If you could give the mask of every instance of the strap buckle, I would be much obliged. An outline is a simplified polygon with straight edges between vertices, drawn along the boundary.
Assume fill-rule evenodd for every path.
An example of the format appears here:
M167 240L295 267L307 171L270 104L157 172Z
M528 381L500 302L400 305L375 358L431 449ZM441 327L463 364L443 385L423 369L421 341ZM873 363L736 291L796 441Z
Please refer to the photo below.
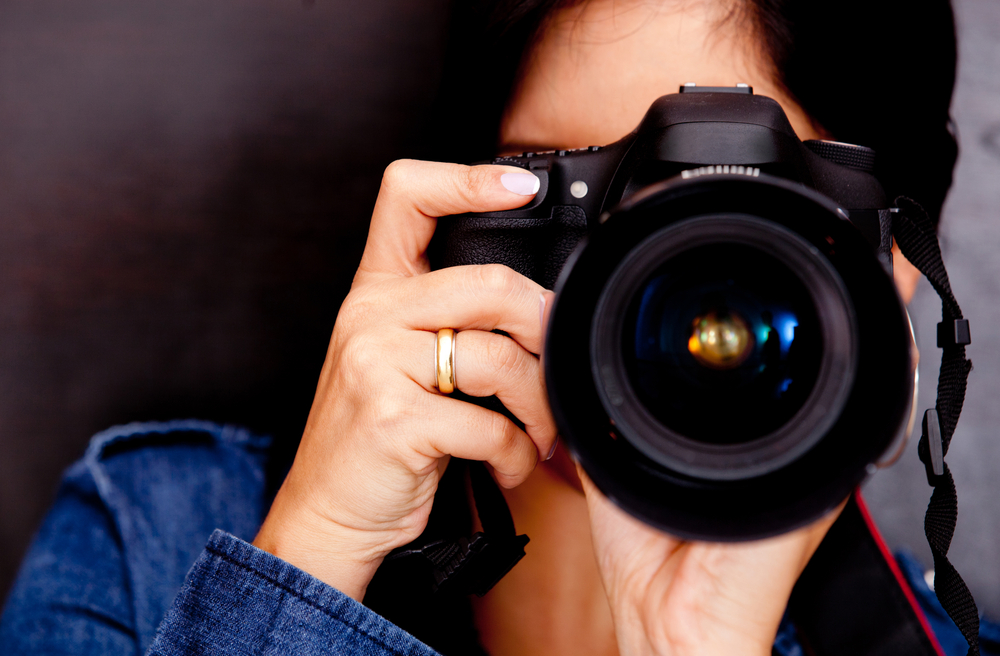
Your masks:
M938 477L944 475L944 449L939 417L936 409L932 408L925 411L922 423L922 434L918 443L918 452L920 459L924 464L928 483L932 488L936 486Z
M957 319L950 323L944 321L937 324L937 346L940 348L955 346L963 346L971 344L970 321L966 319Z
M463 594L474 593L481 598L525 556L524 546L530 541L527 535L497 538L477 531L471 538L460 538L456 541L444 540L425 545L420 551L433 565L432 572L434 579L433 591L457 590Z

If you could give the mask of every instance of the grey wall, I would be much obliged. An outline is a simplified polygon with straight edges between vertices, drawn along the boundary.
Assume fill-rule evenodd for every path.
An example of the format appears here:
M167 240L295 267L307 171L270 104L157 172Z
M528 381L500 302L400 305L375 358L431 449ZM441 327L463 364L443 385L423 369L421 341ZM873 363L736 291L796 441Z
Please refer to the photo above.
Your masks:
M953 563L969 585L981 609L993 618L1000 618L1000 4L994 0L954 0L959 34L959 72L953 110L960 139L961 151L954 183L943 214L941 237L952 286L972 327L973 343L967 351L974 365L964 410L947 459L955 479L959 501L959 520L950 554ZM928 568L932 562L923 532L923 518L930 492L913 440L900 463L875 475L864 488L865 497L891 548L909 548ZM940 301L926 281L922 281L910 308L921 352L919 409L934 407L940 354L935 344L937 322L941 320ZM891 89L885 99L891 102Z

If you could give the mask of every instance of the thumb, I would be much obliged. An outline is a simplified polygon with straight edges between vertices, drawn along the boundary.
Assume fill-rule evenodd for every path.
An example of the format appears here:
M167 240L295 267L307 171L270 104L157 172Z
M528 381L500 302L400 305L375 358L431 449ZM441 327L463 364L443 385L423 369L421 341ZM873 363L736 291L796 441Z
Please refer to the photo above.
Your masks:
M474 166L411 160L397 160L386 169L374 210L366 246L358 276L384 274L411 276L428 271L425 252L435 230L437 217L470 212L504 211L520 207L532 199L540 186L540 180L527 170L515 167L486 165Z

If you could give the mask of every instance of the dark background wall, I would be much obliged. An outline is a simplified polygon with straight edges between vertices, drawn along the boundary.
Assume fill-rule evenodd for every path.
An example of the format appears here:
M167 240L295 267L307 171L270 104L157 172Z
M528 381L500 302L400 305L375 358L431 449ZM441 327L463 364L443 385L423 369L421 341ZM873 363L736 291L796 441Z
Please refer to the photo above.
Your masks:
M441 64L446 8L442 0L291 1L95 0L1 0L0 5L0 599L4 598L21 556L54 493L60 472L81 454L92 432L130 420L193 416L239 422L280 437L295 437L303 427L336 312L358 262L382 171L390 160L413 153L434 96Z
M418 152L441 69L446 0L299 1L223 0L207 3L190 0L0 0L0 600L4 597L30 536L51 501L61 470L81 454L91 433L130 420L194 416L241 423L292 440L303 426L335 314L357 264L382 169L390 160ZM969 400L949 458L958 484L961 512L952 558L988 612L1000 618L1000 475L1000 443L994 438L1000 425L1000 254L1000 6L993 0L957 0L961 64L954 108L963 150L942 228L954 288L974 326ZM891 545L908 547L929 564L921 523L929 492L913 447L898 465L873 477L865 491ZM933 341L941 306L924 282L911 308L923 352L921 408L932 405L938 358Z

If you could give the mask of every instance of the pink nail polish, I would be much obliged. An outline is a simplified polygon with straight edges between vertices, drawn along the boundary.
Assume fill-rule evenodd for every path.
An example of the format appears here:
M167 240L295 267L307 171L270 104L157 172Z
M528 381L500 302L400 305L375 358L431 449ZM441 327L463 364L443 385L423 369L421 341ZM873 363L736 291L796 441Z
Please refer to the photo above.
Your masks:
M546 461L550 460L554 455L556 451L558 444L558 438L555 442L554 440L552 447L551 447L549 452L546 457L545 460Z
M544 315L546 303L545 295L540 293L539 298L540 303L539 308L539 324L544 331Z
M524 196L534 195L540 188L540 179L531 173L505 173L500 176L500 180L505 189L513 193Z

